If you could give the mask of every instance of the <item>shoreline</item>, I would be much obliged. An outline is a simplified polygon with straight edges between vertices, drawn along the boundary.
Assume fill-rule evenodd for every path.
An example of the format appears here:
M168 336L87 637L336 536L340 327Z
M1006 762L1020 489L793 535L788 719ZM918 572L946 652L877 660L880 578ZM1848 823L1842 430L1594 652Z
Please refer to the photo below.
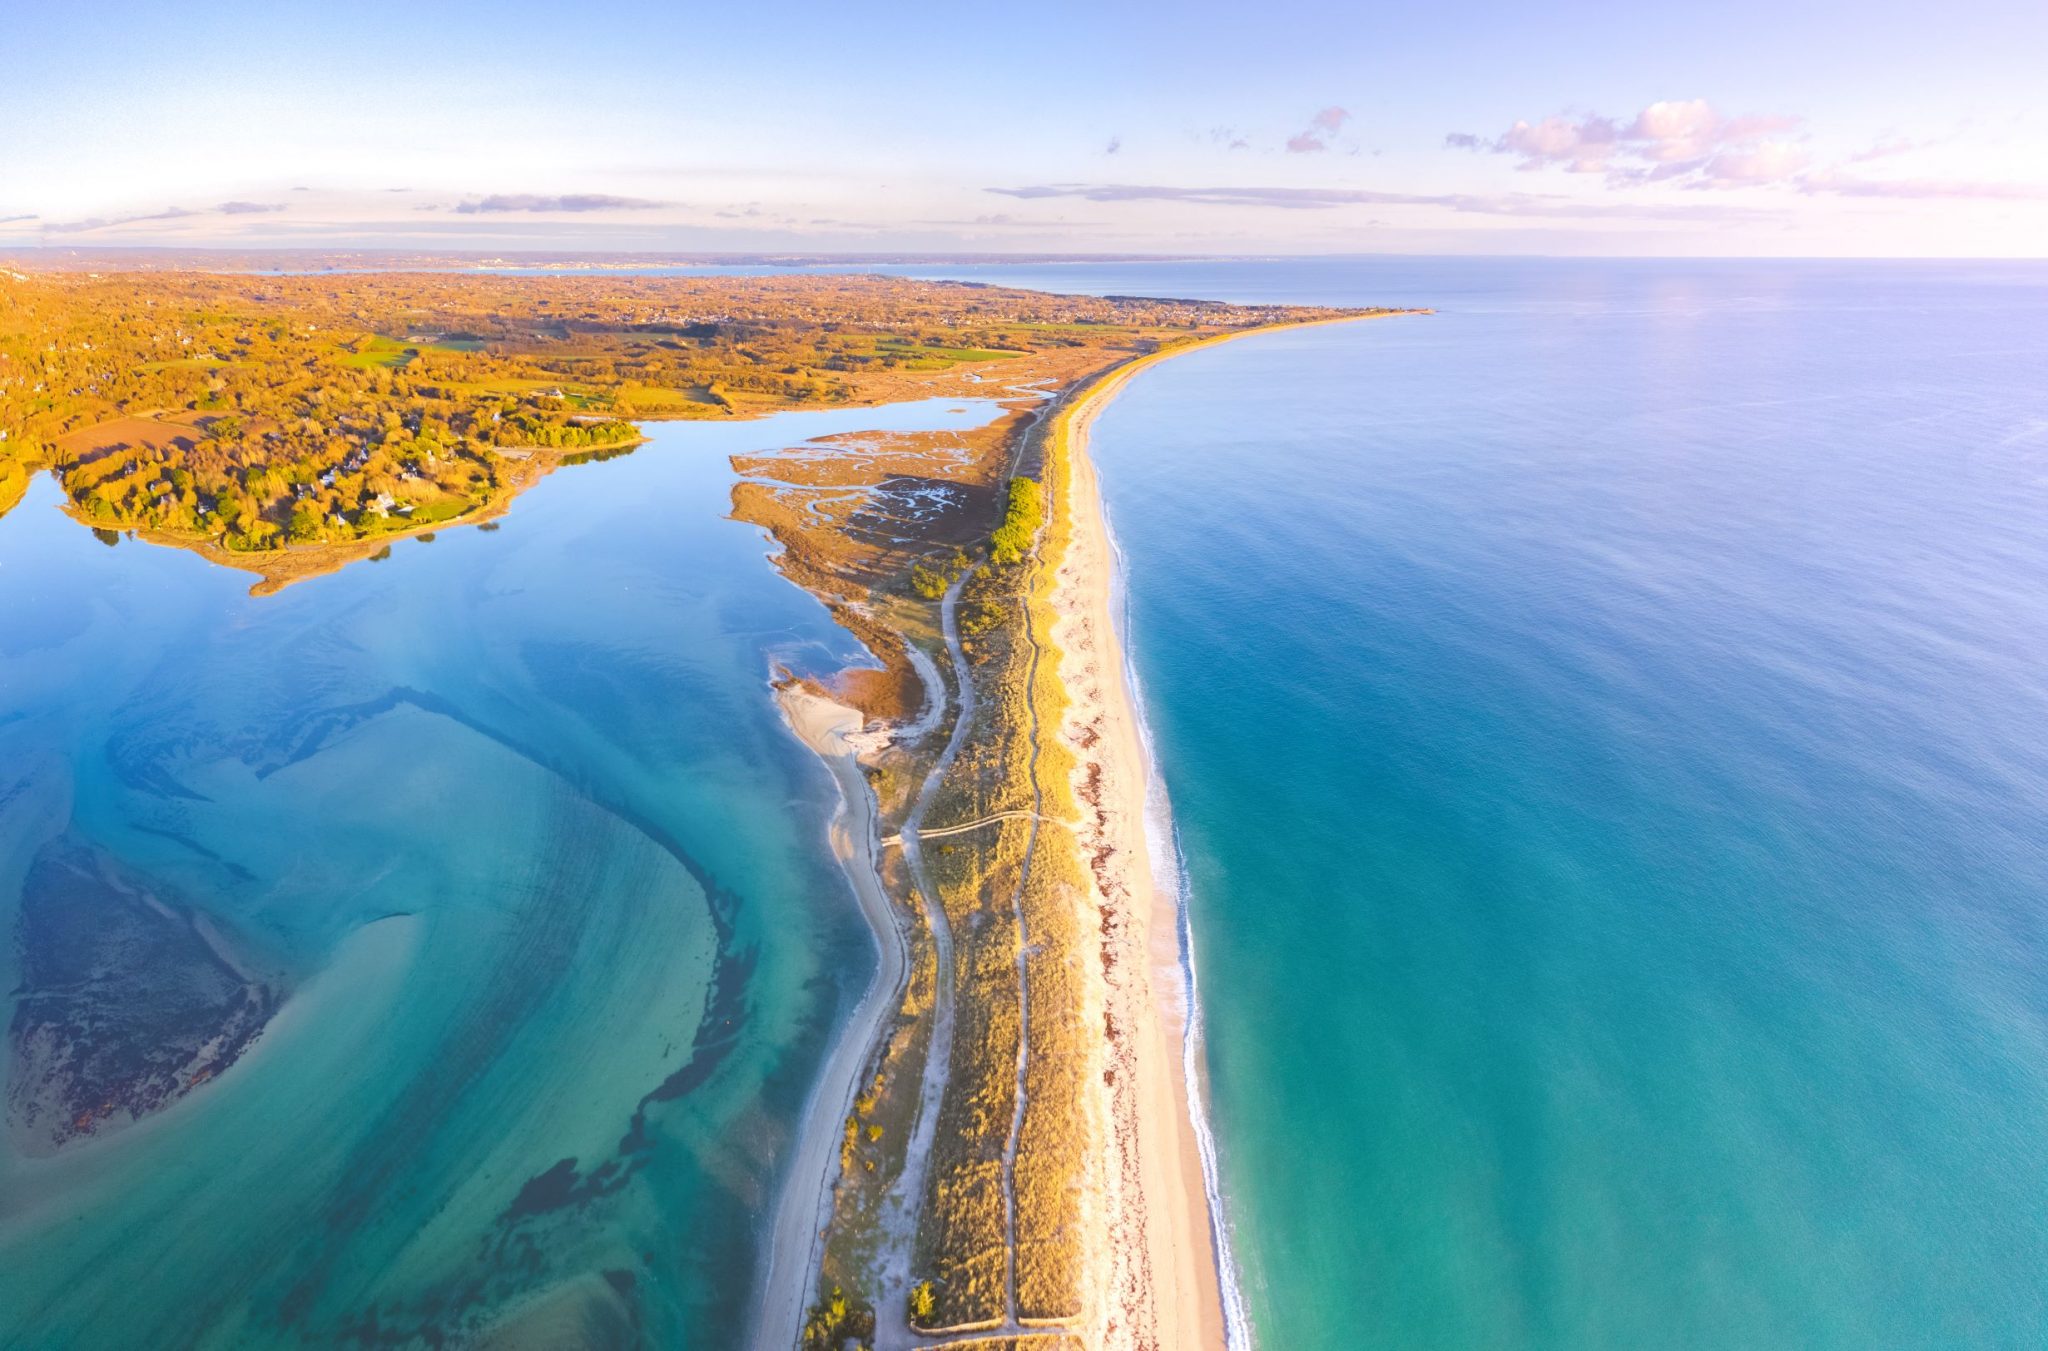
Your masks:
M1052 511L1066 516L1065 549L1050 565L1053 632L1069 706L1060 735L1074 759L1077 784L1093 773L1100 786L1094 831L1083 829L1083 850L1111 860L1123 897L1129 946L1143 955L1144 982L1109 991L1113 1013L1119 1001L1135 1035L1123 1067L1138 1080L1129 1112L1112 1111L1111 1127L1135 1126L1136 1156L1107 1190L1111 1253L1109 1307L1097 1314L1098 1344L1250 1350L1254 1341L1230 1240L1203 1080L1196 958L1169 798L1154 757L1139 681L1125 637L1128 616L1127 573L1108 519L1088 441L1094 418L1143 370L1184 353L1261 333L1373 318L1364 315L1248 329L1169 347L1134 359L1099 377L1051 420L1047 475L1060 474Z
M841 800L827 830L831 848L877 941L878 963L875 974L849 1014L822 1067L800 1120L787 1175L776 1193L758 1286L752 1345L784 1351L797 1345L832 1197L831 1170L837 1162L840 1124L848 1114L878 1042L878 1033L901 1000L909 969L908 940L879 881L877 805L861 770L853 738L862 734L866 720L853 708L792 683L775 688L775 697L794 736L815 754L833 778Z
M1086 445L1092 421L1140 371L1183 353L1256 334L1384 316L1359 314L1242 329L1158 348L1103 371L1050 406L1037 429L1049 509L1027 594L1026 631L1055 658L1063 703L1050 730L1072 759L1068 796L1090 808L1075 835L1083 856L1095 860L1091 900L1104 918L1104 957L1090 1002L1110 1028L1093 1052L1098 1146L1091 1192L1085 1312L1069 1329L1103 1351L1199 1348L1203 1351L1250 1351L1254 1341L1236 1277L1201 1076L1201 1034L1193 947L1168 799L1153 758L1137 677L1123 642L1125 577ZM794 1346L808 1304L833 1193L831 1174L840 1128L907 976L908 939L876 872L877 806L860 769L856 739L865 727L855 708L788 685L775 693L793 733L827 765L843 797L831 831L833 851L875 933L883 962L829 1054L803 1119L764 1252L752 1344L778 1351ZM857 846L846 828L851 820L863 838Z

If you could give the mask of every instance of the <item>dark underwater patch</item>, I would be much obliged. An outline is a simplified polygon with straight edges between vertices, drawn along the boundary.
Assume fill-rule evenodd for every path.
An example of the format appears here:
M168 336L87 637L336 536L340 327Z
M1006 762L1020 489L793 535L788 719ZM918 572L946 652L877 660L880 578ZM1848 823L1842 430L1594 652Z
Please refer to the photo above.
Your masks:
M21 982L10 1027L9 1122L28 1148L42 1152L158 1112L233 1066L275 1014L283 992L245 972L223 938L193 908L96 851L62 840L42 850L26 877L15 938L20 956Z

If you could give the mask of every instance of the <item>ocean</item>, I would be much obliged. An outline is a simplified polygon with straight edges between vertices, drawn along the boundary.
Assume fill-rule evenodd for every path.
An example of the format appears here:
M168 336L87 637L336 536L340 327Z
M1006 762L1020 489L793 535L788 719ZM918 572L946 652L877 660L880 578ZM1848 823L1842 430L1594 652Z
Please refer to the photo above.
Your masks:
M1436 307L1436 314L1266 335L1178 357L1143 374L1098 419L1091 443L1125 564L1128 640L1183 862L1223 1215L1261 1348L2040 1347L2048 1326L2048 267L2004 264L1377 259L873 269L1103 293ZM0 1345L387 1345L509 1318L531 1342L725 1347L738 1341L778 1157L828 1039L873 970L873 946L820 844L832 788L764 697L769 664L830 665L855 651L821 608L771 572L757 532L725 519L729 453L884 421L871 412L662 428L640 453L552 475L490 531L457 528L267 599L192 555L93 535L60 516L45 480L0 531L0 920L33 910L44 970L0 954L5 988L135 957L106 933L180 956L156 1007L191 1011L218 994L220 956L285 999L240 1063L167 1114L46 1158L0 1147ZM886 414L903 427L982 415L944 400Z
M1271 335L1187 355L1145 373L1099 419L1092 443L1126 565L1131 647L1181 843L1207 1039L1208 1087L1229 1230L1258 1344L1266 1348L2035 1347L2048 1343L2048 397L2048 267L2019 265L1374 260L1063 269L1066 287L1226 298L1435 305L1438 314Z

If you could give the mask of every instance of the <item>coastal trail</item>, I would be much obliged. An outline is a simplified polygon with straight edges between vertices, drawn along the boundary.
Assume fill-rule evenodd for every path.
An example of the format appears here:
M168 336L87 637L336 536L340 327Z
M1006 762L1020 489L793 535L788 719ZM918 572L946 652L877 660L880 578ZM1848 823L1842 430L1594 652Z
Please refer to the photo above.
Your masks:
M1010 820L1027 818L1067 825L1073 824L1058 818L1044 816L1033 809L1016 809L989 815L956 825L932 830L920 830L919 837L923 842L969 832L993 824ZM883 848L899 846L902 842L901 834L893 834L882 837L880 843Z
M935 970L932 1027L920 1084L917 1115L890 1201L878 1260L875 1345L878 1349L913 1346L915 1337L907 1321L915 1237L929 1157L949 1072L954 1022L954 957L951 930L937 892L930 881L921 848L920 825L971 728L976 705L971 672L957 626L958 596L980 565L965 569L948 587L940 603L941 630L954 672L955 719L947 744L926 777L897 837L933 943Z

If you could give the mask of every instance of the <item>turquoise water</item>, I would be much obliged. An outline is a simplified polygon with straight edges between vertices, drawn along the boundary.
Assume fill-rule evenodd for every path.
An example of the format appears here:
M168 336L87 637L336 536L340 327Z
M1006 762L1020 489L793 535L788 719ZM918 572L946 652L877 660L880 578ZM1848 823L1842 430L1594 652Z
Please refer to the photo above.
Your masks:
M1440 315L1274 335L1189 355L1147 372L1102 415L1093 443L1128 570L1134 649L1189 872L1223 1186L1258 1340L1266 1348L2037 1347L2048 1343L2048 416L2048 268L1999 266L1377 262L1065 270L1072 289L1438 304Z
M1148 371L1100 417L1094 445L1128 570L1133 648L1187 863L1227 1211L1262 1347L2038 1347L2048 1340L2048 605L2048 270L2002 266L1384 261L895 269L1078 291L1439 306L1438 316L1257 337ZM47 483L0 525L0 898L44 894L60 874L191 974L165 1001L219 986L197 929L281 1003L240 1062L145 1123L43 1154L0 1146L0 1346L387 1344L507 1318L523 1345L732 1344L778 1157L829 1031L871 970L872 946L816 844L831 791L762 697L768 662L843 657L851 642L764 565L756 533L726 520L726 453L877 423L868 415L663 431L637 455L555 474L490 533L462 529L264 600L194 557L124 541L110 550L55 512ZM894 411L897 426L946 421L950 403ZM23 956L7 947L0 982L20 990Z
M857 428L972 426L989 407L954 401L664 429L634 455L559 471L517 502L497 530L455 529L264 599L247 596L249 577L130 539L107 545L60 514L47 479L0 526L0 923L16 1038L39 1027L77 1090L41 1127L164 1090L162 1037L225 1041L222 1008L276 1010L211 1081L124 1128L118 1111L52 1149L49 1129L24 1130L26 1061L8 1058L11 1130L0 1145L0 1346L43 1347L423 1345L490 1327L520 1346L732 1346L739 1338L780 1156L827 1041L874 969L874 945L822 843L833 789L767 698L770 662L834 666L860 651L818 605L771 570L759 532L729 519L730 454Z

